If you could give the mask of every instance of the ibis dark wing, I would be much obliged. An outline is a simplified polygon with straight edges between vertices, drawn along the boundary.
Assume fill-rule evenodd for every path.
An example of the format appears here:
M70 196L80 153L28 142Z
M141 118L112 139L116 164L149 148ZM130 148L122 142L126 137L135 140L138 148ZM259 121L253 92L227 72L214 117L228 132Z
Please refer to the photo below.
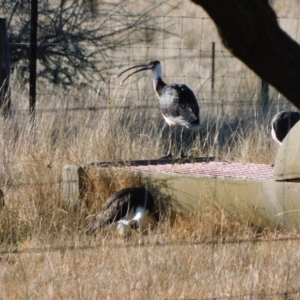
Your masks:
M95 217L100 226L112 223L116 220L118 220L123 217L127 214L130 208L129 207L131 195L130 191L121 190L114 194L110 197L108 199L102 207L100 211Z
M154 203L152 195L143 187L130 187L121 190L112 195L103 206L101 210L109 210L113 206L118 213L116 219L124 217L133 206L142 206L146 208L151 212L153 204Z
M161 94L160 107L162 112L166 117L170 116L175 117L181 117L184 119L191 121L191 123L195 121L199 122L199 106L196 98L192 90L188 88L185 84L174 84L170 85L167 85L164 90ZM192 118L192 120L188 119Z
M147 207L149 211L153 209L153 199L151 194L142 187L132 187L124 189L117 192L110 197L102 207L100 212L95 216L89 225L86 232L88 235L95 231L98 227L110 224L126 216L133 206L141 205Z

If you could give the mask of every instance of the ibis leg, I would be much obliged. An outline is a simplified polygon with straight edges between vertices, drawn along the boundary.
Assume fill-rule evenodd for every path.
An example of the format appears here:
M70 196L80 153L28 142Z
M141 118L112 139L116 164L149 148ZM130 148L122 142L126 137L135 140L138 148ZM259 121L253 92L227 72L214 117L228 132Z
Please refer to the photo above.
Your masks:
M185 156L183 152L183 132L184 128L183 125L181 130L180 137L180 148L178 157L180 158L184 158Z
M168 137L169 141L169 146L167 155L160 158L172 158L171 150L172 146L172 128L173 127L169 126L169 139Z

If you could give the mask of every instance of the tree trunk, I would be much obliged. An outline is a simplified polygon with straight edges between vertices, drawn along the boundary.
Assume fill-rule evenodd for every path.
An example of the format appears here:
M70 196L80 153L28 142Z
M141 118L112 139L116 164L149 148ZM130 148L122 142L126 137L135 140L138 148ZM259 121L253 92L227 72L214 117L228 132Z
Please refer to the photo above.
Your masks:
M9 87L10 69L10 62L9 47L7 34L6 27L6 19L4 18L0 18L0 105L2 108L2 114L6 117L8 116L11 104L11 100Z
M279 27L275 13L269 5L267 0L232 0L228 1L220 0L190 0L203 7L215 23L224 44L232 53L232 54L240 59L259 76L273 86L296 106L300 109L300 46L288 35Z

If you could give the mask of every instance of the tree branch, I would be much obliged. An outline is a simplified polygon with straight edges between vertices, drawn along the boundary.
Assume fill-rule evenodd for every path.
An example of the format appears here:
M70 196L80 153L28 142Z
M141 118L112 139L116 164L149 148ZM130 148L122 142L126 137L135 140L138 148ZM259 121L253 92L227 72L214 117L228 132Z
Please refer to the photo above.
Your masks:
M300 109L300 46L286 33L279 27L275 13L269 5L267 0L232 0L228 1L218 0L193 0L191 1L203 7L215 23L224 44L232 53L232 54L240 59L258 75L272 85L289 100Z

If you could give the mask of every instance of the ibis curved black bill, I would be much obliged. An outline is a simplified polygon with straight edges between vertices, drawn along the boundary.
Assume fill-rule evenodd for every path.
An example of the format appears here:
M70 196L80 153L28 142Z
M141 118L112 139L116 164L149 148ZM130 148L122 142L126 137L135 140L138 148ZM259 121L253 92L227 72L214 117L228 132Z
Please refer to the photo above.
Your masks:
M118 78L123 74L128 71L132 69L138 68L142 68L140 69L139 69L131 73L126 77L125 78L120 84L121 85L131 76L136 73L146 70L150 69L148 68L150 67L146 64L142 64L140 65L136 65L126 69L127 70L122 71L118 76Z

